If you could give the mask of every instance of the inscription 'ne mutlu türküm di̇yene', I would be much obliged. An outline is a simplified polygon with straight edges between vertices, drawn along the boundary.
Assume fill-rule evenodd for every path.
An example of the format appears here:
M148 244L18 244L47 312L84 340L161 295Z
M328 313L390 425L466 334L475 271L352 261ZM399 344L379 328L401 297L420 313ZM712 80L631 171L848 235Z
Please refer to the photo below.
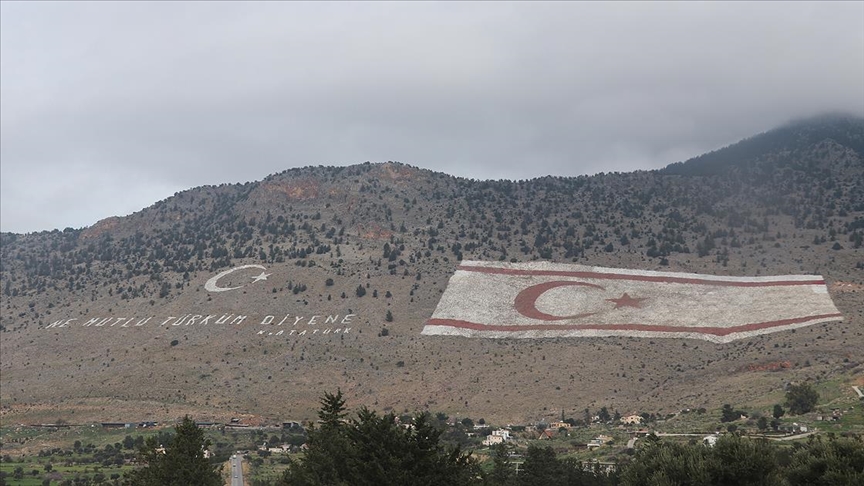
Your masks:
M306 336L349 333L357 314L318 314L305 316L288 314L281 315L266 315L259 317L248 314L203 314L187 313L177 316L143 316L123 317L119 316L59 319L45 326L44 329L54 329L78 327L96 329L119 328L166 327L164 328L215 325L237 326L256 322L265 329L258 328L256 335L273 336Z

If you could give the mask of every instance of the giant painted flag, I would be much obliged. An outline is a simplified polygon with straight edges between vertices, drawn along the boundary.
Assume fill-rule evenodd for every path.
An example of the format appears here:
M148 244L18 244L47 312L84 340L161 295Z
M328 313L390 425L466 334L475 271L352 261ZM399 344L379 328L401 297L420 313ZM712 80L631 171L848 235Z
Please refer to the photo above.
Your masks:
M470 337L511 338L591 337L612 336L696 338L721 343L767 333L782 331L842 319L830 297L822 276L802 275L759 277L734 277L618 269L540 262L511 264L498 262L464 261L455 271L436 309L422 331L422 335L454 335Z

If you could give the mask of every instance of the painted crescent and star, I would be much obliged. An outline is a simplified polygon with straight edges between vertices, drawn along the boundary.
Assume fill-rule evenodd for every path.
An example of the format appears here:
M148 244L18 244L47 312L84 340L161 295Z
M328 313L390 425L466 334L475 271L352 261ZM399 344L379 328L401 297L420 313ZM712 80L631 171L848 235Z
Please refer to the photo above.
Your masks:
M551 281L531 286L519 292L514 301L514 306L517 312L528 318L546 321L552 321L576 319L592 316L603 310L601 308L596 311L564 316L557 316L540 311L537 307L537 300L546 292L559 287L572 286L578 287L588 290L606 290L601 286L585 282L573 281ZM603 300L615 304L614 309L619 309L628 307L641 308L643 302L647 298L633 298L626 291L620 298L608 298Z
M207 281L204 286L206 291L213 292L223 292L238 289L245 286L241 285L233 287L220 287L217 282L222 278L237 271L251 268L260 269L261 273L254 277L250 277L253 283L261 281L266 281L268 276L273 275L270 273L265 273L266 267L259 265L251 264L231 268L231 269L221 272L208 280Z

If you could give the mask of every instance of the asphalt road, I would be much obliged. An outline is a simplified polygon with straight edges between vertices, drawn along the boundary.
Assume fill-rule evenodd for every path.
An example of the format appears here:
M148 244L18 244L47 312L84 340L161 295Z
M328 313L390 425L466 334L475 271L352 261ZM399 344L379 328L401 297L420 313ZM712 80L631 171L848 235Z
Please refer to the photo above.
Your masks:
M243 486L244 484L243 480L242 465L242 457L236 454L231 457L230 461L231 465L231 486Z

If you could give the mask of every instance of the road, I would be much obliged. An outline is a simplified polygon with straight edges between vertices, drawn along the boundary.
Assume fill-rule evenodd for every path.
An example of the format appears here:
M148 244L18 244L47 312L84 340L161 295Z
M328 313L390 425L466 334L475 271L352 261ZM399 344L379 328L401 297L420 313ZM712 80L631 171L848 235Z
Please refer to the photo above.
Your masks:
M230 458L231 468L231 486L243 486L244 484L243 480L242 463L242 456L235 454Z
M787 441L800 439L805 438L816 433L816 431L810 431L812 432L803 433L795 435L788 436L776 438L772 437L766 437L771 440L782 441Z

